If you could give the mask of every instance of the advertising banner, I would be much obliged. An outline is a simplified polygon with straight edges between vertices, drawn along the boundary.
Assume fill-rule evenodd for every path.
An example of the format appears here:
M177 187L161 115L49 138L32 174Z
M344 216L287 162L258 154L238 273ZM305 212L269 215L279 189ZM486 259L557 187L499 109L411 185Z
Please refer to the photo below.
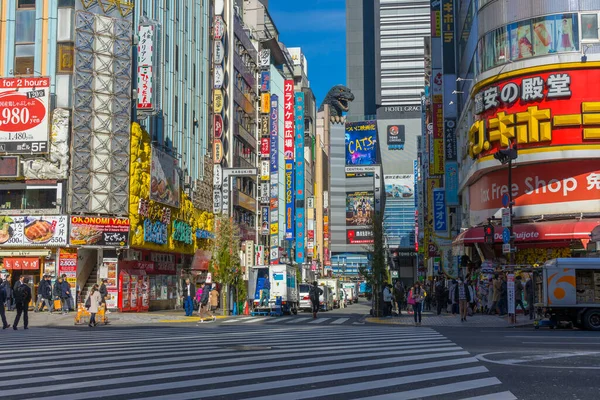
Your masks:
M389 150L404 150L405 140L405 125L387 125L387 141Z
M285 80L284 85L284 160L294 160L294 135L295 137L294 128L294 80Z
M51 247L66 246L67 242L68 220L68 216L0 216L0 247Z
M445 157L445 161L457 161L457 149L456 126L456 119L445 119L444 124L444 135Z
M270 90L270 72L268 71L262 71L260 75L260 91L263 92L269 92Z
M431 173L435 175L444 175L444 166L445 162L444 155L444 139L433 139L433 163Z
M215 114L213 120L213 126L214 138L218 139L222 138L223 132L223 119L221 115L219 114Z
M265 138L269 139L270 137L270 116L268 115L262 115L260 121L260 130L261 138Z
M137 77L138 87L137 110L151 111L155 108L153 88L154 78L153 72L154 54L154 42L155 38L153 25L145 25L143 24L138 27L138 38L137 59L138 73Z
M371 229L349 229L347 231L346 244L359 244L366 245L373 244L374 240L373 233Z
M279 110L278 106L279 100L277 95L270 96L270 113L269 117L270 121L269 125L270 139L270 158L269 162L270 168L270 182L271 186L270 201L270 233L271 237L270 244L270 260L271 264L275 264L279 263L279 212L278 207L279 195L278 191L279 157Z
M270 177L270 165L269 160L261 160L261 167L260 172L262 181L268 181Z
M454 9L453 0L442 0L442 19L443 65L444 74L455 74L455 52L454 45L455 47L454 26Z
M459 205L458 188L459 190L458 165L458 161L450 161L446 162L445 169L445 180L444 180L446 192L446 201L449 206L455 206Z
M3 267L8 270L39 270L40 266L40 259L31 257L5 257L3 260Z
M37 154L48 153L49 133L48 113L50 90L50 77L24 78L0 78L0 153Z
M447 232L447 211L446 204L445 189L441 188L433 189L434 225L434 230L437 232Z
M270 138L264 137L263 136L260 140L260 152L261 158L266 158L267 160L270 156Z
M178 162L176 158L169 154L155 147L152 146L150 180L150 199L157 202L176 208L180 207L180 176L178 168Z
M270 108L271 106L271 100L270 93L262 93L261 96L261 113L265 114L269 114L271 110Z
M515 217L522 217L556 213L558 209L562 213L600 213L600 166L596 163L591 163L586 160L570 160L566 161L527 165L514 169L512 173L512 193L515 204L513 210ZM508 181L505 169L500 169L484 176L469 187L470 210L471 222L482 221L498 212L502 207L502 195L508 192Z
M128 246L130 222L128 218L98 217L78 216L72 216L69 237L70 244L74 246L87 245L118 247Z
M566 69L546 72L542 71L499 81L484 87L475 94L475 111L481 119L474 122L469 131L468 152L472 158L483 157L494 153L501 148L506 148L511 138L516 138L519 151L526 150L528 154L544 152L549 159L552 155L550 147L561 146L555 150L562 152L565 146L569 146L569 150L585 150L588 146L600 144L597 119L598 99L594 83L600 81L600 69Z
M77 276L77 249L71 248L62 248L59 250L58 261L58 276L66 275L66 281L70 284L71 290L72 298L75 299L77 282L76 280Z
M222 90L218 89L214 89L213 92L213 112L218 114L222 112L223 111L224 103L224 98Z
M279 156L278 153L278 143L279 135L278 126L279 121L278 98L277 94L271 97L270 127L270 173L274 174L278 173L279 164L278 163Z
M376 121L364 121L360 122L345 123L346 165L371 165L377 163L377 126Z
M271 55L270 53L270 49L263 49L259 51L258 58L258 66L262 68L268 68L270 64Z
M370 226L372 222L372 216L374 212L374 193L371 191L363 191L359 192L348 192L346 195L346 226Z
M261 235L268 235L270 234L269 215L269 207L267 206L262 206L261 209Z
M296 218L295 222L296 226L295 231L296 245L295 258L297 263L302 265L305 261L305 228L304 224L305 218L304 211L305 191L305 179L304 146L304 110L305 100L303 92L296 92L295 95L295 177L295 200Z
M293 160L285 160L285 198L286 204L285 219L285 223L286 229L285 236L287 240L292 240L294 232L294 221L295 217L294 200L294 164Z
M404 174L398 175L384 175L385 189L387 199L396 198L410 198L414 197L415 193L414 188L414 175Z

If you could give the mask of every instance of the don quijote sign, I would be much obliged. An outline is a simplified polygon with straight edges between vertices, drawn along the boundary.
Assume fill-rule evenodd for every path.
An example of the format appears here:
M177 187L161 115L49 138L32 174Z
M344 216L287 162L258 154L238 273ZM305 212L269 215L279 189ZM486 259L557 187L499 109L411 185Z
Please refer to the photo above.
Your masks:
M48 125L48 117L50 78L46 77L37 77L35 78L0 78L0 153L28 154L37 153L48 153L49 132Z

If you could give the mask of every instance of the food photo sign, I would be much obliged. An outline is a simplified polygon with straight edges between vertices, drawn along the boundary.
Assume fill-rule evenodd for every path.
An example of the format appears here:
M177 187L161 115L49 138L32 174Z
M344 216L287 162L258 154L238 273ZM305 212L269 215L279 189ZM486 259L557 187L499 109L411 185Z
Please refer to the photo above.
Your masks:
M153 146L151 161L151 176L150 199L157 202L176 208L180 208L180 175L179 173L177 159Z
M52 247L59 247L67 244L68 220L68 216L0 216L0 247L33 247L37 246Z
M128 245L130 222L128 218L96 217L91 217L71 216L71 227L69 237L70 244L73 245L113 246L122 247Z

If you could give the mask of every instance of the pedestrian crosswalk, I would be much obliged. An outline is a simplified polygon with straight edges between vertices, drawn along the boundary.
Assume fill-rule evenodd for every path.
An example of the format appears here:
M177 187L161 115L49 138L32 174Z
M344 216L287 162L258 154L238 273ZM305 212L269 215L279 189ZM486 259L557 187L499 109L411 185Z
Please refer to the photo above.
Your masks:
M334 325L351 324L362 318L360 317L353 318L349 317L321 317L314 319L311 317L295 316L291 316L275 317L265 317L251 316L235 317L220 321L223 324L252 324L256 323L259 324L263 323L268 324L296 324L329 325L329 324Z
M512 400L517 398L474 357L444 336L429 328L393 328L377 326L350 326L341 333L338 326L322 324L309 325L264 325L250 324L162 327L105 327L93 329L65 328L41 328L0 333L4 342L11 345L0 348L0 367L3 372L2 399L86 400L91 399L153 399L184 400L224 398L229 399L277 400L306 399L402 399L433 398L437 399Z

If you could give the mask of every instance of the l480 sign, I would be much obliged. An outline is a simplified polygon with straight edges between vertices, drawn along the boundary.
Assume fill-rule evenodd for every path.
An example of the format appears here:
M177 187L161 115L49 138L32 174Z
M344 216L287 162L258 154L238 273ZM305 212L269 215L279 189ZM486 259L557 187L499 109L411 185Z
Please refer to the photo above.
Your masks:
M42 123L46 113L46 106L37 98L29 98L28 93L16 92L11 93L4 93L0 95L0 129L7 132L22 132L35 127ZM36 94L40 91L35 91Z

